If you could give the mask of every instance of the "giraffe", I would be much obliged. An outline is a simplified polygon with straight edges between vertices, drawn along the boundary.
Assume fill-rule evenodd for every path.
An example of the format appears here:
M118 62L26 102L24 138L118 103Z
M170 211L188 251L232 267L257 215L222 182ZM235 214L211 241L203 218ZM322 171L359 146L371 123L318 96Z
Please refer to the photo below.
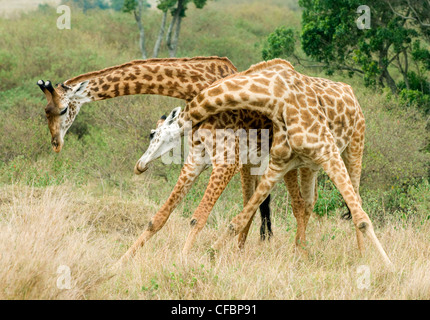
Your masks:
M177 58L137 60L124 64L101 70L80 75L55 86L49 81L38 80L38 85L45 94L48 103L45 109L49 129L51 133L51 143L55 152L60 152L64 144L64 137L77 115L82 105L89 102L113 98L118 96L140 94L155 94L168 96L190 101L202 90L217 80L237 72L236 68L227 58L211 57L196 57L194 58ZM153 219L159 223L152 223L150 230L155 231L164 224L171 212L186 194L197 177L206 167L190 162L184 168L170 197ZM261 235L263 239L271 235L270 222L270 197L269 195L260 207L262 218ZM245 167L241 172L243 193L245 204L251 196L256 186L255 177L251 176ZM262 126L271 126L270 121L260 119L260 115L250 112L244 112L252 114L247 119L251 121L259 121ZM227 117L227 122L218 123L221 127L234 126L233 117ZM230 169L215 165L213 170L217 171ZM242 243L246 240L246 235L242 235ZM213 123L217 122L215 116Z
M217 80L237 72L236 68L227 58L214 57L175 58L136 60L120 65L80 75L67 80L63 83L58 84L54 87L51 81L39 80L37 83L46 96L48 102L45 111L51 136L51 143L54 151L59 153L64 144L64 137L79 112L82 105L89 102L103 100L121 96L140 94L152 94L168 96L184 100L189 102L201 91Z
M359 183L364 142L365 121L361 108L350 86L340 82L334 82L327 79L309 77L295 71L290 63L280 58L254 65L246 71L229 76L216 82L204 90L189 103L174 122L163 130L171 130L173 136L182 136L187 122L193 127L215 114L233 110L247 110L259 112L271 120L273 125L273 140L271 148L269 165L253 195L240 214L233 219L228 228L212 246L213 252L218 251L226 239L243 231L253 216L256 208L270 192L277 182L286 176L289 171L300 168L305 174L305 179L314 181L318 170L322 167L340 192L348 207L355 226L360 252L363 246L363 235L367 235L387 266L393 266L375 234L371 221L362 208L359 193ZM304 216L298 218L298 233L305 232L309 211L305 210ZM303 198L308 201L313 198L307 194ZM309 194L316 189L302 190Z
M272 125L271 121L257 113L241 110L233 111L209 118L200 127L192 132L193 136L198 135L197 139L193 139L189 154L180 174L178 181L168 199L159 211L151 219L146 229L142 234L121 258L117 264L120 265L134 255L139 247L143 246L151 237L163 227L175 207L188 191L195 179L206 168L206 163L195 158L201 157L202 149L198 147L204 145L205 150L217 150L216 129L232 130L233 134L237 132L246 134L251 129L256 128L265 129L269 132L268 139L270 144L270 136ZM182 252L185 257L193 245L198 234L204 226L213 207L233 176L240 171L242 184L243 202L245 206L251 197L258 183L258 176L251 173L252 169L261 166L257 160L251 161L248 156L243 163L239 157L239 144L242 136L233 135L232 139L228 139L221 154L212 154L210 159L213 167L209 182L202 200L198 206L190 220L191 228ZM268 196L260 208L262 223L260 229L260 236L262 240L272 235L269 208L270 196ZM162 153L157 148L153 153L150 147L148 154L143 156L136 164L135 173L140 174L148 169L148 163L160 157ZM175 120L179 115L180 106L173 110L168 116L160 119L157 123L157 129L151 131L151 140L152 144L161 138L155 134L157 130L168 124ZM246 156L261 153L261 158L268 155L269 144L265 151L261 146L261 139L257 139L256 143L253 148ZM239 247L243 248L249 230L250 224L239 236ZM229 159L227 155L234 155L234 159ZM260 138L261 133L257 132L256 136ZM177 141L170 141L172 146Z

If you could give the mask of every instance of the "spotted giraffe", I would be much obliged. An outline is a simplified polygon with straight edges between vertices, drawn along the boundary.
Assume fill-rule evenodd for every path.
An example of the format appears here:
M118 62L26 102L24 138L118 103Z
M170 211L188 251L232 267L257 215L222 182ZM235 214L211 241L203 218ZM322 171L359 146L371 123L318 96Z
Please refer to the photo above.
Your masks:
M49 129L51 133L51 144L55 152L60 152L64 142L64 136L74 121L82 105L89 102L114 98L120 96L143 94L163 95L184 100L190 102L196 95L215 81L236 73L237 69L227 58L213 57L196 57L194 58L178 58L156 59L136 60L120 65L80 75L67 80L63 83L53 86L52 82L40 80L37 83L46 96L48 103L45 109Z
M267 196L278 181L285 177L288 172L299 168L307 173L306 178L314 181L318 170L323 168L340 192L350 211L356 230L360 251L363 247L363 234L367 235L388 267L392 264L375 234L371 221L362 208L358 191L364 142L365 120L359 104L350 86L326 79L310 77L297 72L288 61L276 59L257 64L245 71L219 80L203 91L190 102L171 125L176 136L182 135L187 121L193 127L213 115L232 110L246 110L259 112L271 120L273 125L273 137L269 165L256 190L241 213L232 220L228 229L213 245L214 252L220 249L224 241L244 230L253 216L257 207ZM305 232L309 212L305 209L304 216L298 219L298 233ZM309 201L312 197L304 195L304 199ZM309 188L310 193L315 188Z
M178 58L137 60L124 64L80 75L55 86L49 81L38 80L38 85L45 94L48 101L45 111L51 136L51 141L54 151L60 152L64 144L64 136L74 121L82 105L89 102L108 99L124 95L145 94L154 94L168 96L190 101L202 90L217 80L237 72L236 68L227 58L211 57L196 57L194 58ZM186 194L199 174L203 171L204 166L189 162L183 169L176 185L169 198L153 218L149 228L151 235L163 226L171 212ZM256 187L256 176L251 176L248 167L240 168L244 203L248 201ZM271 235L270 222L270 197L269 195L260 207L262 216L261 237L265 238ZM260 124L255 127L271 127L271 122L257 114L250 112L244 112L251 114L247 118L250 124L255 121ZM236 126L234 112L232 117L227 117L225 121L218 123L219 128ZM233 165L228 168L217 164L213 167L216 172L227 171L233 167L238 168ZM216 116L211 127L214 131L217 123ZM247 236L243 233L241 243L243 244ZM219 189L221 184L215 184Z
M258 160L268 155L272 122L258 113L239 110L208 118L202 126L192 132L193 139L190 151L177 183L165 204L150 221L146 230L118 262L120 264L134 255L137 249L143 245L157 232L163 227L178 201L178 198L182 199L191 186L196 177L204 170L208 164L201 159L203 148L198 146L204 145L204 150L217 150L216 130L221 129L232 132L232 139L226 139L222 153L218 154L214 152L210 158L213 168L204 196L194 213L190 221L191 229L183 249L183 254L187 255L193 245L198 234L204 226L213 207L231 179L237 172L241 171L241 177L244 206L251 197L258 182L258 176L250 172L254 168L259 168L261 164ZM247 142L247 131L255 128L266 129L268 133L267 138L267 150L262 150L260 139L256 139L256 143L251 147L246 159L239 159L240 140ZM164 153L158 149L154 150L149 149L147 154L142 157L136 164L134 173L139 174L147 170L149 162L154 160ZM264 210L268 211L269 195L263 203L263 210L260 206L262 223L260 230L260 236L262 240L272 234L269 214L263 214ZM160 130L178 117L180 108L176 108L166 119L159 120L155 131ZM239 234L239 246L243 248L250 226ZM152 131L151 145L163 139ZM251 160L249 156L260 154L259 159ZM246 134L246 136L235 135L237 132ZM261 132L256 132L256 137L261 137ZM235 158L228 158L231 154Z

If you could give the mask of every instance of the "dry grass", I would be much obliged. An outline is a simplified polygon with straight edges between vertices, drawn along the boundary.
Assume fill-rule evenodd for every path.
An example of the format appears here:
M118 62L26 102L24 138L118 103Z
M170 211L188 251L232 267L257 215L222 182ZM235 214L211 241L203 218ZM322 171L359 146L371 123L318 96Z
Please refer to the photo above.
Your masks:
M144 190L149 180L144 180L131 195L125 196L118 190L110 191L108 196L96 195L94 185L75 190L70 186L50 187L41 189L18 186L8 186L0 189L0 299L430 299L430 222L418 225L389 222L377 229L377 233L396 267L394 272L385 271L374 249L369 248L365 256L360 258L357 253L354 232L351 223L334 218L324 219L311 219L308 231L308 238L311 251L309 259L305 260L293 253L294 230L286 231L279 212L274 215L274 239L268 243L259 243L257 222L252 229L245 251L240 253L233 242L221 251L215 261L211 262L206 252L218 235L217 225L222 230L227 225L226 213L220 207L212 213L212 223L204 228L191 255L186 259L180 255L188 230L188 221L175 211L166 225L138 254L136 258L119 272L113 274L109 268L135 239L152 214L160 207L140 194L138 190ZM58 269L63 264L71 269L71 289L57 288ZM356 282L364 275L356 270L361 265L368 265L370 272L370 285L368 289L360 289Z

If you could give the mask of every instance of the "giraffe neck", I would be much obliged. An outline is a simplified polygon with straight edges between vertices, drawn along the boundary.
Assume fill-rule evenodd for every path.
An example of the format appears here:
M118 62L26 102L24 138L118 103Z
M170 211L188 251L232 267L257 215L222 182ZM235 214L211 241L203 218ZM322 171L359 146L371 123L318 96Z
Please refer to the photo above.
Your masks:
M187 105L178 118L179 131L183 134L185 124L188 122L194 126L212 116L221 112L228 112L232 110L244 110L257 112L271 120L276 125L282 125L283 120L282 115L282 109L284 104L277 103L285 98L284 96L289 90L287 85L297 73L289 62L281 59L273 59L273 60L257 64L252 66L247 70L216 82L201 92L191 101ZM274 87L277 92L271 92Z
M113 98L120 96L140 94L154 94L168 96L190 101L201 91L217 80L221 79L238 71L228 59L215 57L203 58L181 59L160 59L138 60L122 65L86 74L67 80L64 84L72 86L80 82L87 80L89 81L86 91L90 101L95 101Z

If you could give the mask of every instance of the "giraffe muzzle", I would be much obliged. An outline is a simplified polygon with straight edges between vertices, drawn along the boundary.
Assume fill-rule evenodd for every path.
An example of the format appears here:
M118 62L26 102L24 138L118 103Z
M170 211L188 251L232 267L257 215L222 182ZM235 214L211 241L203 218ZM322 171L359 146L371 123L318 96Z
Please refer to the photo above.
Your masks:
M53 150L57 153L59 153L61 151L62 147L62 142L55 138L53 139L52 139L51 143Z
M137 162L134 169L134 173L137 175L139 175L146 171L149 167L147 166L143 166L145 167L140 166L140 162Z

